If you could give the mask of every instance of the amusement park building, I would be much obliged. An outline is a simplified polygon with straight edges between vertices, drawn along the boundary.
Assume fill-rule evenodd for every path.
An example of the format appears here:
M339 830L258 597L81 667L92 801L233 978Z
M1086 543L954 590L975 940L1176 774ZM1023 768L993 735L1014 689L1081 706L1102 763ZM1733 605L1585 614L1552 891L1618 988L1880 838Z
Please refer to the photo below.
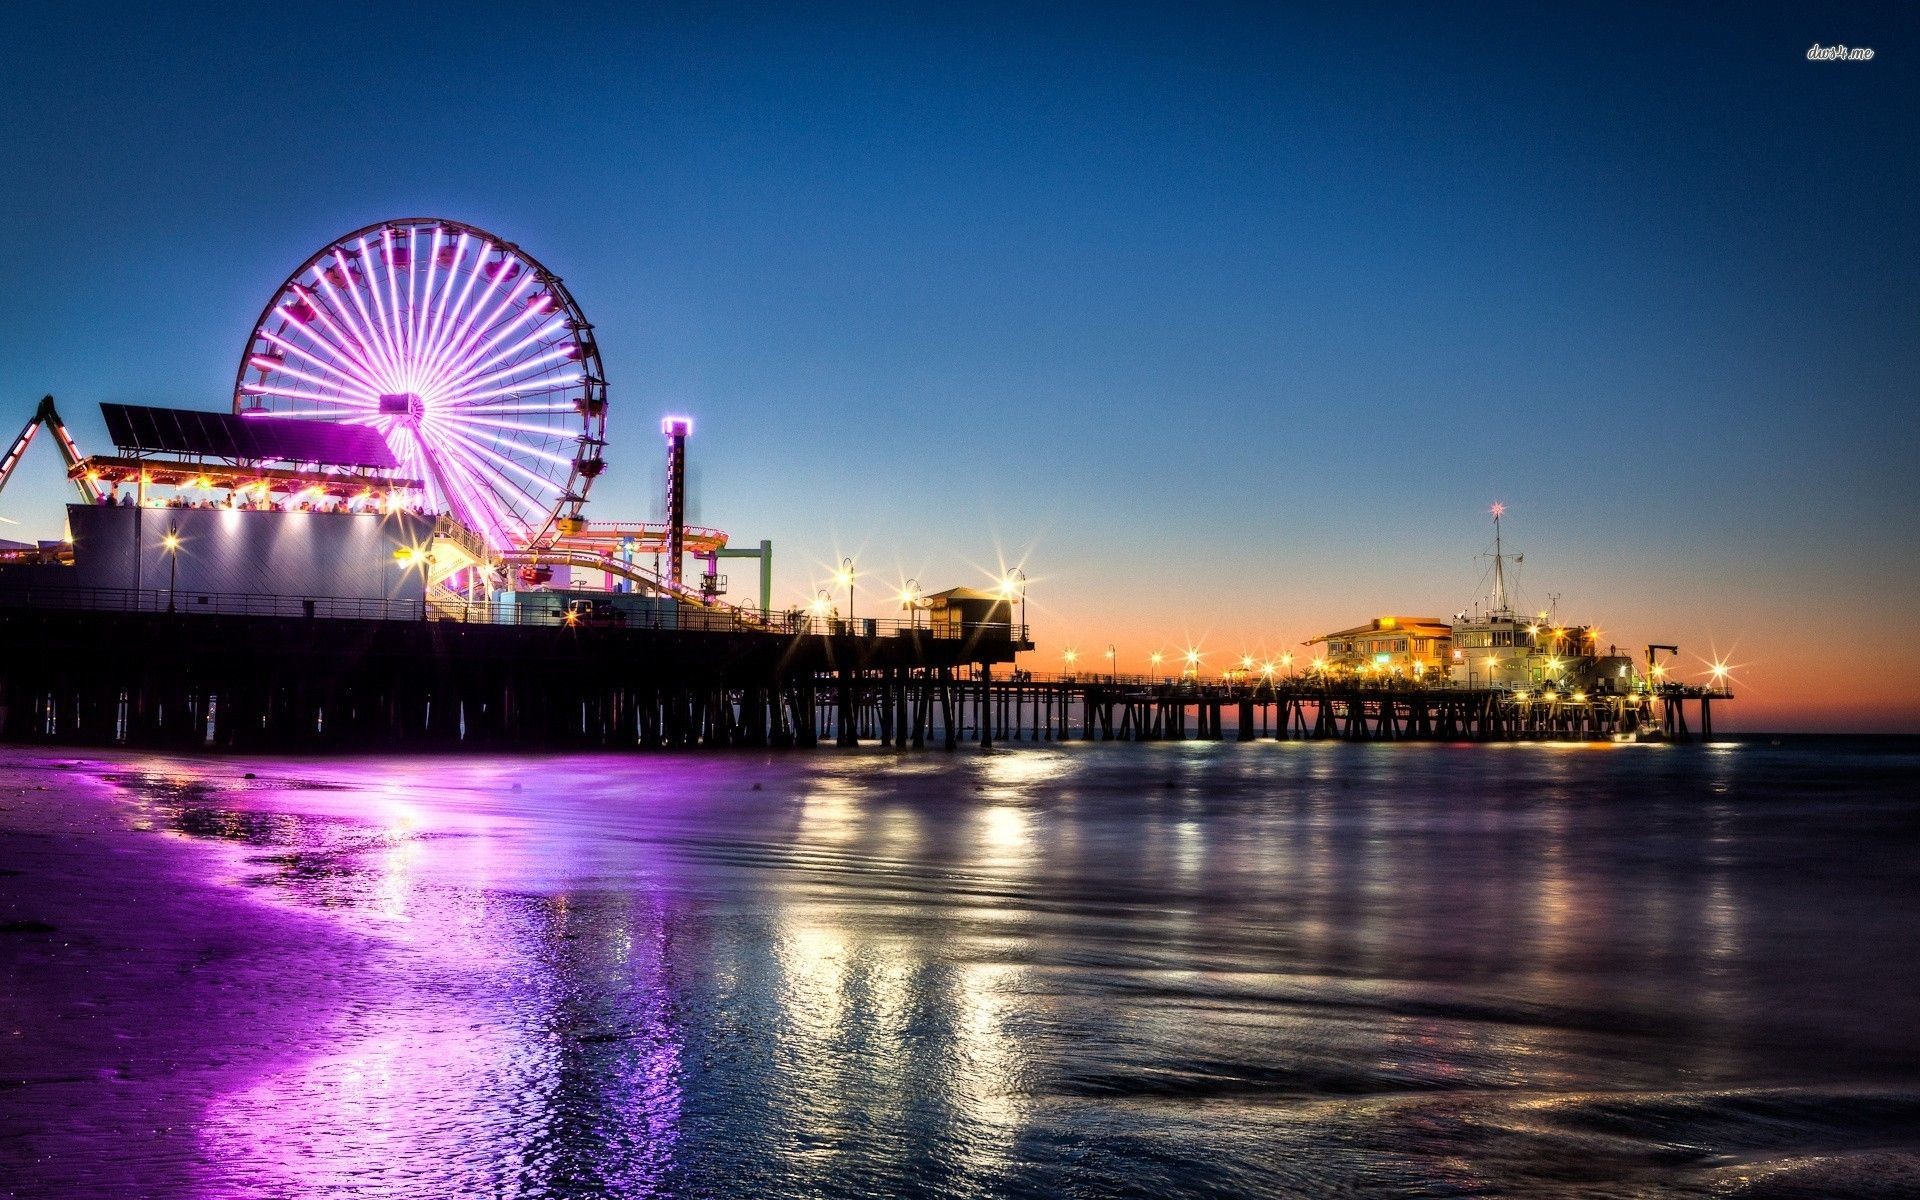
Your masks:
M1452 631L1451 623L1436 618L1396 616L1383 616L1364 625L1314 637L1306 644L1326 646L1325 660L1328 668L1336 672L1415 676L1446 671Z
M194 611L224 611L260 597L310 598L330 604L342 601L423 601L426 585L422 570L413 566L416 550L433 540L435 520L413 513L261 511L226 508L168 508L110 505L69 505L68 518L72 538L70 563L24 562L0 566L0 592L69 593L82 606L106 593L142 596L147 607L171 602Z

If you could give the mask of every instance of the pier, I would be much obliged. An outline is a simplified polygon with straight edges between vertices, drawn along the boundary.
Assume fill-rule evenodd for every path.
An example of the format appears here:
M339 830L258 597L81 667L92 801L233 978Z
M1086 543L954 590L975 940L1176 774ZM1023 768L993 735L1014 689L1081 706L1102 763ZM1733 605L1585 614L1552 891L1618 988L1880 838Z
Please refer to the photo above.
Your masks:
M1712 703L1732 699L1728 690L1674 684L1617 695L1575 695L1294 678L1245 682L1115 676L1036 676L1011 669L1018 652L1032 648L1025 627L997 621L931 629L921 622L812 620L756 628L718 614L680 613L673 627L598 626L565 614L521 613L515 623L463 618L426 604L275 597L206 599L151 590L135 594L16 596L0 602L0 737L25 743L289 752L341 749L663 749L885 745L906 749L1045 742L1306 739L1362 741L1583 741L1630 737L1678 741L1712 737Z

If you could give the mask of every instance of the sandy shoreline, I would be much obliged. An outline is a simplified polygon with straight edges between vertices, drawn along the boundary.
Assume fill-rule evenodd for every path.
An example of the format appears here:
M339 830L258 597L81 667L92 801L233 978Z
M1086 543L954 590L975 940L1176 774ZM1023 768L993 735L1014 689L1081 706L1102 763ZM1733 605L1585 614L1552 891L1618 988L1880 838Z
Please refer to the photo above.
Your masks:
M338 978L289 968L319 941L353 937L320 919L258 903L234 885L211 882L206 858L224 849L155 828L136 800L98 777L126 758L91 755L69 758L0 750L0 1099L0 1195L201 1195L220 1190L196 1141L204 1101L311 1044L325 1030ZM8 1179L34 1178L32 1191L9 1191ZM59 769L69 762L86 762L90 771Z
M1920 1177L1920 1085L1912 1071L1915 966L1907 955L1916 891L1910 755L1858 749L1585 755L1225 745L1149 754L1079 746L904 763L880 757L234 759L0 751L0 1198L525 1195L1428 1195L1453 1182L1477 1195L1618 1197L1629 1179L1640 1195L1907 1197Z

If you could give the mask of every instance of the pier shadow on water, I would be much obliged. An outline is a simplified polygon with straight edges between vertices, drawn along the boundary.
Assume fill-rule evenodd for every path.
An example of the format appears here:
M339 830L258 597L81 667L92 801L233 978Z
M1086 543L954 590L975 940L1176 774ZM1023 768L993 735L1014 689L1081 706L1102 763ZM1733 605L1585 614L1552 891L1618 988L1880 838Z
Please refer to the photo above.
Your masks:
M1665 1196L1906 1196L1920 1191L1920 812L1911 744L1815 742L1708 747L1253 744L1068 745L966 753L286 761L14 756L65 771L74 804L112 804L120 826L157 832L184 883L174 904L96 880L79 889L145 950L121 959L63 912L0 941L21 1012L56 965L94 952L80 997L107 1038L63 1044L58 1065L15 1043L27 1083L0 1091L2 1194L85 1194L95 1184L204 1196Z

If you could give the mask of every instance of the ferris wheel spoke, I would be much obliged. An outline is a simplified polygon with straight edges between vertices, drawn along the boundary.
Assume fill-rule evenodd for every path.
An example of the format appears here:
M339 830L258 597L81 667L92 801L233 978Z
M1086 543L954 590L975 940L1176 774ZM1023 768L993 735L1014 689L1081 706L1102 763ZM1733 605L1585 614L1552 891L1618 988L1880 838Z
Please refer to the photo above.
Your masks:
M373 253L364 236L357 241L356 270L343 267L343 287L366 332L366 342L372 354L381 361L380 377L389 383L398 375L398 363L395 347L387 340L384 325L368 305L368 298L378 299L377 287L373 283L371 261Z
M537 280L530 274L503 294L483 313L477 309L459 340L435 363L435 374L440 383L440 390L444 391L448 382L459 378L469 371L477 356L487 353L493 343L489 338L502 322L508 309L518 301L528 286Z
M341 249L336 246L334 254L334 268L343 280L354 310L358 310L360 321L355 322L346 302L342 301L324 268L319 271L317 280L333 311L339 313L339 322L347 328L343 335L356 350L353 358L368 373L370 381L375 383L392 374L392 364L373 330L373 323L353 283L355 277Z
M392 227L388 226L381 230L381 242L388 306L381 316L388 324L391 338L396 346L397 365L400 372L400 390L412 391L408 374L410 366L404 339L404 324L399 304L394 261ZM376 287L375 296L377 301L380 293Z
M571 373L553 378L541 376L483 391L463 394L458 400L441 402L439 406L442 410L459 412L496 410L490 401L537 395L546 392L570 390L584 378L580 372ZM571 405L543 408L538 411L577 411L577 406Z
M284 375L317 387L336 389L336 393L344 393L365 403L377 403L377 395L358 383L354 383L343 386L340 382L306 372L282 362L270 369L274 375Z
M262 329L260 335L261 339L315 367L331 374L344 383L367 390L369 395L375 395L373 381L360 372L360 368L349 359L348 364L352 369L343 369L338 362L322 359L297 344L270 331ZM274 369L288 369L283 366Z
M447 433L465 446L502 465L536 485L551 490L557 497L565 491L550 479L500 452L462 431L449 429ZM571 467L571 460L553 459L557 463Z
M493 284L469 313L459 333L435 362L436 372L441 375L462 369L471 361L475 346L483 342L530 287L538 283L537 275L519 270L519 261L510 255L489 269L496 275ZM499 285L504 284L511 274L519 276L518 281L503 290Z
M368 383L373 384L380 374L363 355L356 352L361 343L353 332L344 328L335 320L332 310L311 290L297 283L293 289L294 295L310 308L318 321L334 337L330 340L308 322L292 321L292 326L313 342L316 347L323 348L338 358L368 370Z
M552 511L559 500L546 501L534 495L510 477L472 454L461 450L450 450L470 479L482 500L479 506L485 524L491 526L496 536L507 539L515 526L519 527L522 541L531 528L527 514L544 514Z
M375 406L370 402L309 392L285 387L270 387L264 384L254 385L242 385L240 390L247 394L258 396L273 396L336 405L347 408L369 409ZM293 416L306 415L293 413L277 414L273 416Z
M442 425L446 431L473 445L484 445L491 441L496 447L501 440L499 434L483 429L473 429L450 425ZM572 470L574 463L573 458L559 456L527 444L513 444L511 448L512 454L523 455L542 460ZM501 453L503 458L513 462L523 470L532 470L509 455L496 449L494 453ZM553 436L550 431L541 431L549 436Z
M378 417L377 411L370 406L365 406L354 411L342 412L338 411L274 410L263 414L275 420L303 420L342 423L370 423ZM259 396L278 396L283 393L277 389L257 390L255 385L242 385L243 394Z
M420 340L422 362L431 362L438 344L449 312L448 303L457 281L462 273L469 236L464 230L451 243L451 252L442 285L437 295L432 283L433 270L439 266L440 251L436 248L435 259L430 269ZM466 272L469 288L476 273Z
M496 248L492 242L483 244L455 310L455 319L450 319L439 343L428 352L427 367L430 376L439 376L449 363L457 361L462 343L482 313L487 311L495 294L508 277L504 268L490 272L485 264L487 258ZM482 275L491 275L478 300L469 304L468 298L474 285Z
M400 426L405 435L405 457L413 474L421 480L430 504L437 498L441 502L438 506L454 513L470 526L477 527L481 523L482 507L476 505L473 497L462 493L455 481L459 474L436 465L435 458L417 427Z
M480 416L469 413L462 413L452 418L465 425L530 433L553 438L557 440L575 440L577 436L566 431L552 427L497 419L489 416Z
M577 347L571 342L500 369L489 374L469 379L456 391L439 395L438 399L444 404L457 401L474 390L525 374L555 362L572 359L577 352Z
M379 333L386 350L391 372L389 381L399 390L403 368L403 354L395 336L382 296L381 284L373 260L378 257L363 236L360 240L362 269L361 286L352 290L358 304L362 289L372 301L374 314L377 318L374 327Z
M422 340L420 329L421 305L418 295L419 255L414 252L420 237L417 227L411 233L409 240L408 285L408 345L417 352ZM434 259L438 252L438 229L436 225L431 251L427 256L426 269L431 272Z
M440 394L446 396L458 395L467 383L483 372L507 360L530 345L547 337L566 323L565 315L554 315L541 326L505 349L495 352L495 348L528 321L543 315L544 311L529 307L526 311L497 330L486 343L473 352L460 372L444 381Z
M485 402L481 403L446 406L443 411L462 413L473 412L485 414L571 414L578 416L580 409L578 404L574 402L559 404L514 404ZM555 386L569 389L578 383L577 379Z
M476 511L486 514L489 523L501 530L510 522L526 525L518 510L522 500L534 510L544 510L550 506L464 448L449 443L444 452L459 463L467 473L478 501Z
M261 339L283 352L277 365L263 365L256 354L252 364L264 371L281 371L322 388L342 388L371 398L378 395L371 380L356 369L345 369L336 361L329 361L311 353L295 342L261 329ZM320 378L286 364L286 355L293 355L311 367L330 374L331 378Z

